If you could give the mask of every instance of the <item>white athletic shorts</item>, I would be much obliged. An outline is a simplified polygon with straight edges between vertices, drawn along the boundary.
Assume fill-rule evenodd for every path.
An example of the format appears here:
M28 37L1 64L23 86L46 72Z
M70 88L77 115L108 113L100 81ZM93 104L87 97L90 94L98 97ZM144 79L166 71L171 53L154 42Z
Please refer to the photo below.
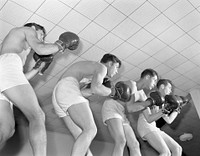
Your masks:
M124 106L119 103L118 101L111 99L106 99L102 107L102 116L103 122L106 126L106 121L110 119L114 119L115 118L120 119L122 120L123 124L129 124L129 120L127 118L125 114L125 110Z
M10 102L3 94L2 92L10 88L24 84L29 84L29 83L25 76L23 72L23 66L22 61L18 54L14 53L5 53L7 54L0 55L0 94L0 99L5 100L9 102Z
M69 115L67 111L70 106L77 104L83 103L87 103L89 104L88 100L83 97L80 90L79 83L76 78L70 77L65 77L58 82L53 91L52 100L52 101L56 114L61 118L66 116Z

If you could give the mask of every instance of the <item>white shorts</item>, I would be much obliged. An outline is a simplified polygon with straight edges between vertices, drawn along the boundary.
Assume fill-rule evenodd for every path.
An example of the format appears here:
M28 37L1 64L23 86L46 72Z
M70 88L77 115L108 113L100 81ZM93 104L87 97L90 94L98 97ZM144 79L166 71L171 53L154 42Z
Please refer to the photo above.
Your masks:
M21 59L18 54L14 53L5 53L7 54L0 55L0 99L3 100L4 100L10 103L12 109L13 105L12 103L5 95L4 96L2 92L10 88L24 84L29 84L29 83L25 76L23 72L23 65Z
M52 100L53 105L56 113L60 118L64 117L67 115L69 115L67 111L69 107L75 104L86 103L90 104L89 103L88 100L83 97L80 90L79 86L79 82L75 78L71 77L65 77L58 82L53 91Z
M129 120L127 118L125 114L125 110L124 106L120 104L120 103L115 100L111 99L106 99L102 107L102 116L103 122L106 126L106 121L110 119L115 119L113 118L121 119L124 125L125 124L129 124Z
M29 84L29 83L23 72L23 66L22 61L18 54L14 53L5 53L7 54L0 55L0 92L2 92L10 88L24 84Z
M137 124L137 130L140 136L143 140L147 140L143 137L146 135L150 133L151 132L156 132L160 133L162 132L157 126L156 128L156 123L155 121L151 123L148 123L143 114L141 113L139 116Z

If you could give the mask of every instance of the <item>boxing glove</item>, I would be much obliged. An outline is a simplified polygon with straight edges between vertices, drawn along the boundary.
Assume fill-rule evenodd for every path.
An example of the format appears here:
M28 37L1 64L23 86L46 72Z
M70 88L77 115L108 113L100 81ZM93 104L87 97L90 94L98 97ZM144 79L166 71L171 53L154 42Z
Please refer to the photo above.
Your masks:
M120 81L116 83L114 87L111 88L112 92L110 96L112 98L115 100L119 100L123 102L127 102L130 101L132 92L130 87L123 82L121 81Z
M75 33L69 32L66 32L62 33L59 37L59 39L54 43L57 44L60 50L60 51L64 51L66 49L72 50L76 50L79 44L79 38Z
M44 65L45 63L44 67L40 70L40 75L43 75L44 73L50 65L53 60L54 56L53 54L45 55L39 55L35 52L34 51L33 58L34 59L36 63L34 67L32 68L34 69L38 69L41 65L44 61Z
M164 109L170 112L172 112L176 110L179 110L180 112L180 104L182 100L181 100L179 96L173 95L167 95L166 94L165 99Z
M150 106L157 105L157 106L161 106L164 102L164 97L163 99L160 93L161 92L156 91L153 92L152 91L146 101L149 101L150 102Z
M108 79L110 78L104 78L103 83L102 83L105 87L110 88L112 87L112 84L110 80Z

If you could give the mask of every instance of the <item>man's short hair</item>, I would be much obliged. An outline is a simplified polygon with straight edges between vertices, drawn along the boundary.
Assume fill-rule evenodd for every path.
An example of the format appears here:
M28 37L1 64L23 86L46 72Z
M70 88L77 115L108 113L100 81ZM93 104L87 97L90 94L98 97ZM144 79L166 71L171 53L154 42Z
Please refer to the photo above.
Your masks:
M27 23L23 26L26 27L30 27L34 26L36 30L42 30L44 34L45 37L46 35L46 31L44 27L38 24L34 23Z
M121 66L121 62L115 55L107 53L107 54L104 55L100 61L102 63L106 63L110 61L114 63L119 63L119 69Z
M159 89L161 85L168 86L166 85L171 84L172 88L172 93L174 90L174 86L171 80L167 79L159 79L156 86L157 88L158 89Z
M148 68L150 69L145 69L141 74L141 78L143 78L148 75L151 77L157 76L158 78L158 74L155 70Z

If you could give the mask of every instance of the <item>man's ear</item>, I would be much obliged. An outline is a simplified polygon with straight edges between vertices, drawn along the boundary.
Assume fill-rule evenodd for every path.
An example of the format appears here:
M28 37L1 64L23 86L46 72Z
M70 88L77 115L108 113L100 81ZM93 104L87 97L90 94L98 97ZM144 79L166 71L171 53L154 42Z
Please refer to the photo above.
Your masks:
M164 89L165 85L163 84L161 84L159 88Z
M150 75L146 75L145 78L146 80L150 79Z
M111 61L110 62L109 60L108 65L110 68L113 64L113 62Z
M36 30L35 26L31 26L31 29L32 27L35 31Z

